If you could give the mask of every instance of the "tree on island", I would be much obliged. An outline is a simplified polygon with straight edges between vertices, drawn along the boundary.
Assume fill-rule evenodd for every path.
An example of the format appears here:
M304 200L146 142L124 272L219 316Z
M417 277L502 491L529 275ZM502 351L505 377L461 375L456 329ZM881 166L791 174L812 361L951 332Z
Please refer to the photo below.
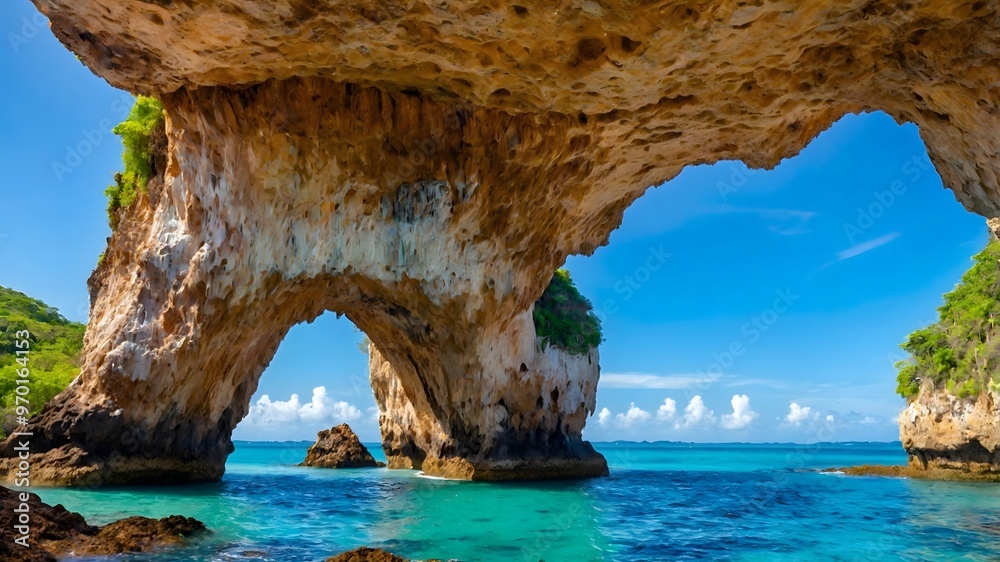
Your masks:
M897 393L910 400L916 397L925 383L934 388L946 388L948 392L960 398L977 397L984 390L997 385L999 377L993 376L1000 368L1000 241L991 240L984 250L973 257L974 265L965 273L955 289L944 295L944 304L938 308L939 322L911 333L901 347L910 354L909 358L897 363Z

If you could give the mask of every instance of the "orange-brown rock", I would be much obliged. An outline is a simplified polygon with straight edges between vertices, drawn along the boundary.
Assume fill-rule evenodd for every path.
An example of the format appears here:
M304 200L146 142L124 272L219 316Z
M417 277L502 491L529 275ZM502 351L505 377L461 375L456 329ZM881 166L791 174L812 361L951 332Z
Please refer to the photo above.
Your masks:
M189 539L207 533L205 526L193 518L171 516L157 520L144 517L130 517L100 527L89 525L80 514L66 510L62 505L51 506L42 502L36 494L0 487L0 535L4 539L0 545L0 558L11 561L34 562L51 561L70 553L76 556L117 554L145 552L168 545L183 544ZM25 525L25 529L19 529L18 525ZM21 519L26 516L27 524Z
M318 432L316 441L308 450L302 465L307 466L325 468L350 468L383 467L384 463L376 461L368 450L347 424L341 424L330 429Z
M389 411L389 459L405 448L430 473L498 478L544 474L591 475L599 463L575 434L581 405L565 401L574 388L551 384L524 316L568 254L589 253L606 242L627 207L648 188L674 176L685 166L736 158L758 168L777 165L846 113L877 110L918 125L942 180L968 208L990 216L1000 215L996 154L1000 149L997 75L1000 47L997 4L863 0L747 2L609 1L555 2L337 2L36 0L59 38L93 70L118 87L160 96L167 110L168 160L164 174L152 182L149 195L126 213L92 282L92 308L80 377L33 421L46 481L68 483L218 479L231 446L230 431L244 415L261 373L289 327L330 309L346 315L367 334L387 365L375 394L404 396L413 414ZM525 469L533 460L563 456L557 468Z
M327 558L327 562L406 562L406 559L385 551L366 547L361 547L356 549Z

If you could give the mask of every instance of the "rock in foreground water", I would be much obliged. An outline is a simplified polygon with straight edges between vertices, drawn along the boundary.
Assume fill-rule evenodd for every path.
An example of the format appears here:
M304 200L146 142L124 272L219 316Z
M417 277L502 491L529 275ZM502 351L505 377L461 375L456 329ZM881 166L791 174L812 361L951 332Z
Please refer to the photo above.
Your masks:
M165 545L182 544L188 539L208 532L203 523L195 519L175 515L157 520L144 517L131 517L102 526L89 525L80 514L67 510L61 505L51 506L42 502L36 494L21 492L0 486L0 527L3 540L0 544L0 559L24 562L56 561L58 557L71 552L75 555L103 555L146 552Z
M374 549L366 547L362 547L327 558L327 562L406 562L405 559L388 552L378 549Z
M347 424L341 424L330 429L318 432L316 441L309 449L301 466L307 466L325 468L350 468L385 467L384 463L376 461L357 436Z

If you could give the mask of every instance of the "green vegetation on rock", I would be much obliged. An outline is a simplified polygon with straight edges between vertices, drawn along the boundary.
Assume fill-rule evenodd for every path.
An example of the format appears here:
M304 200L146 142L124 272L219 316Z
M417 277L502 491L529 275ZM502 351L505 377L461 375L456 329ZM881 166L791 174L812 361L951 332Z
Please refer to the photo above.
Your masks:
M109 223L113 229L117 228L118 220L118 210L132 205L141 193L145 192L149 180L154 172L154 160L156 153L165 148L164 111L162 105L156 98L139 96L126 119L113 128L113 133L121 137L124 148L122 157L124 170L115 175L115 185L109 186L105 191L108 201L108 209Z
M30 414L37 413L45 403L68 386L80 371L80 353L82 348L85 325L69 321L59 314L58 310L16 291L0 286L0 408L5 426L9 428L16 401L16 380L24 378L17 373L26 366L29 371L28 398ZM27 354L17 355L17 342L24 341L15 334L23 330L29 331ZM24 365L18 363L18 357L28 357Z
M562 349L574 355L582 355L588 353L590 349L598 346L603 340L600 321L594 312L590 301L582 296L573 283L568 271L560 269L556 272L542 296L536 301L533 317L537 335L543 348L550 344Z
M897 393L908 399L915 397L924 381L928 381L936 388L945 388L956 397L965 398L978 396L983 390L995 384L994 375L1000 368L1000 241L991 241L984 250L973 257L974 264L964 275L953 291L944 295L944 304L938 308L939 322L911 333L901 347L910 354L910 358L897 363Z

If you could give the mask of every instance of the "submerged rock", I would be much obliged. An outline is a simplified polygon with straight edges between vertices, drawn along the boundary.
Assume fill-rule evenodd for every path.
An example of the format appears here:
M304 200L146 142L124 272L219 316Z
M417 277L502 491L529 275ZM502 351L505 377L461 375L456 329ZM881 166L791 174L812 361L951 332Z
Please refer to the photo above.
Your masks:
M326 562L408 562L403 558L388 552L378 549L374 549L366 547L361 547L356 549L333 556L328 558Z
M203 523L195 519L175 515L158 520L144 517L130 517L102 526L89 525L80 514L69 511L61 505L51 506L42 502L36 494L0 487L0 533L3 537L0 547L0 559L27 562L54 561L59 556L69 553L76 555L103 555L144 552L166 545L183 544L187 538L205 534L207 530Z
M326 562L411 562L403 558L382 550L365 547L359 547L359 548L336 555L328 558ZM429 559L425 562L441 562L441 559Z
M1000 474L992 472L976 472L950 469L932 468L922 468L918 466L906 465L859 465L850 467L834 468L829 468L819 471L823 473L842 474L849 476L858 476L944 480L963 481L981 481L996 482L1000 481Z
M347 424L341 424L328 430L323 430L317 433L317 440L309 449L301 466L307 466L325 468L350 468L385 467L384 463L375 460L367 449Z

